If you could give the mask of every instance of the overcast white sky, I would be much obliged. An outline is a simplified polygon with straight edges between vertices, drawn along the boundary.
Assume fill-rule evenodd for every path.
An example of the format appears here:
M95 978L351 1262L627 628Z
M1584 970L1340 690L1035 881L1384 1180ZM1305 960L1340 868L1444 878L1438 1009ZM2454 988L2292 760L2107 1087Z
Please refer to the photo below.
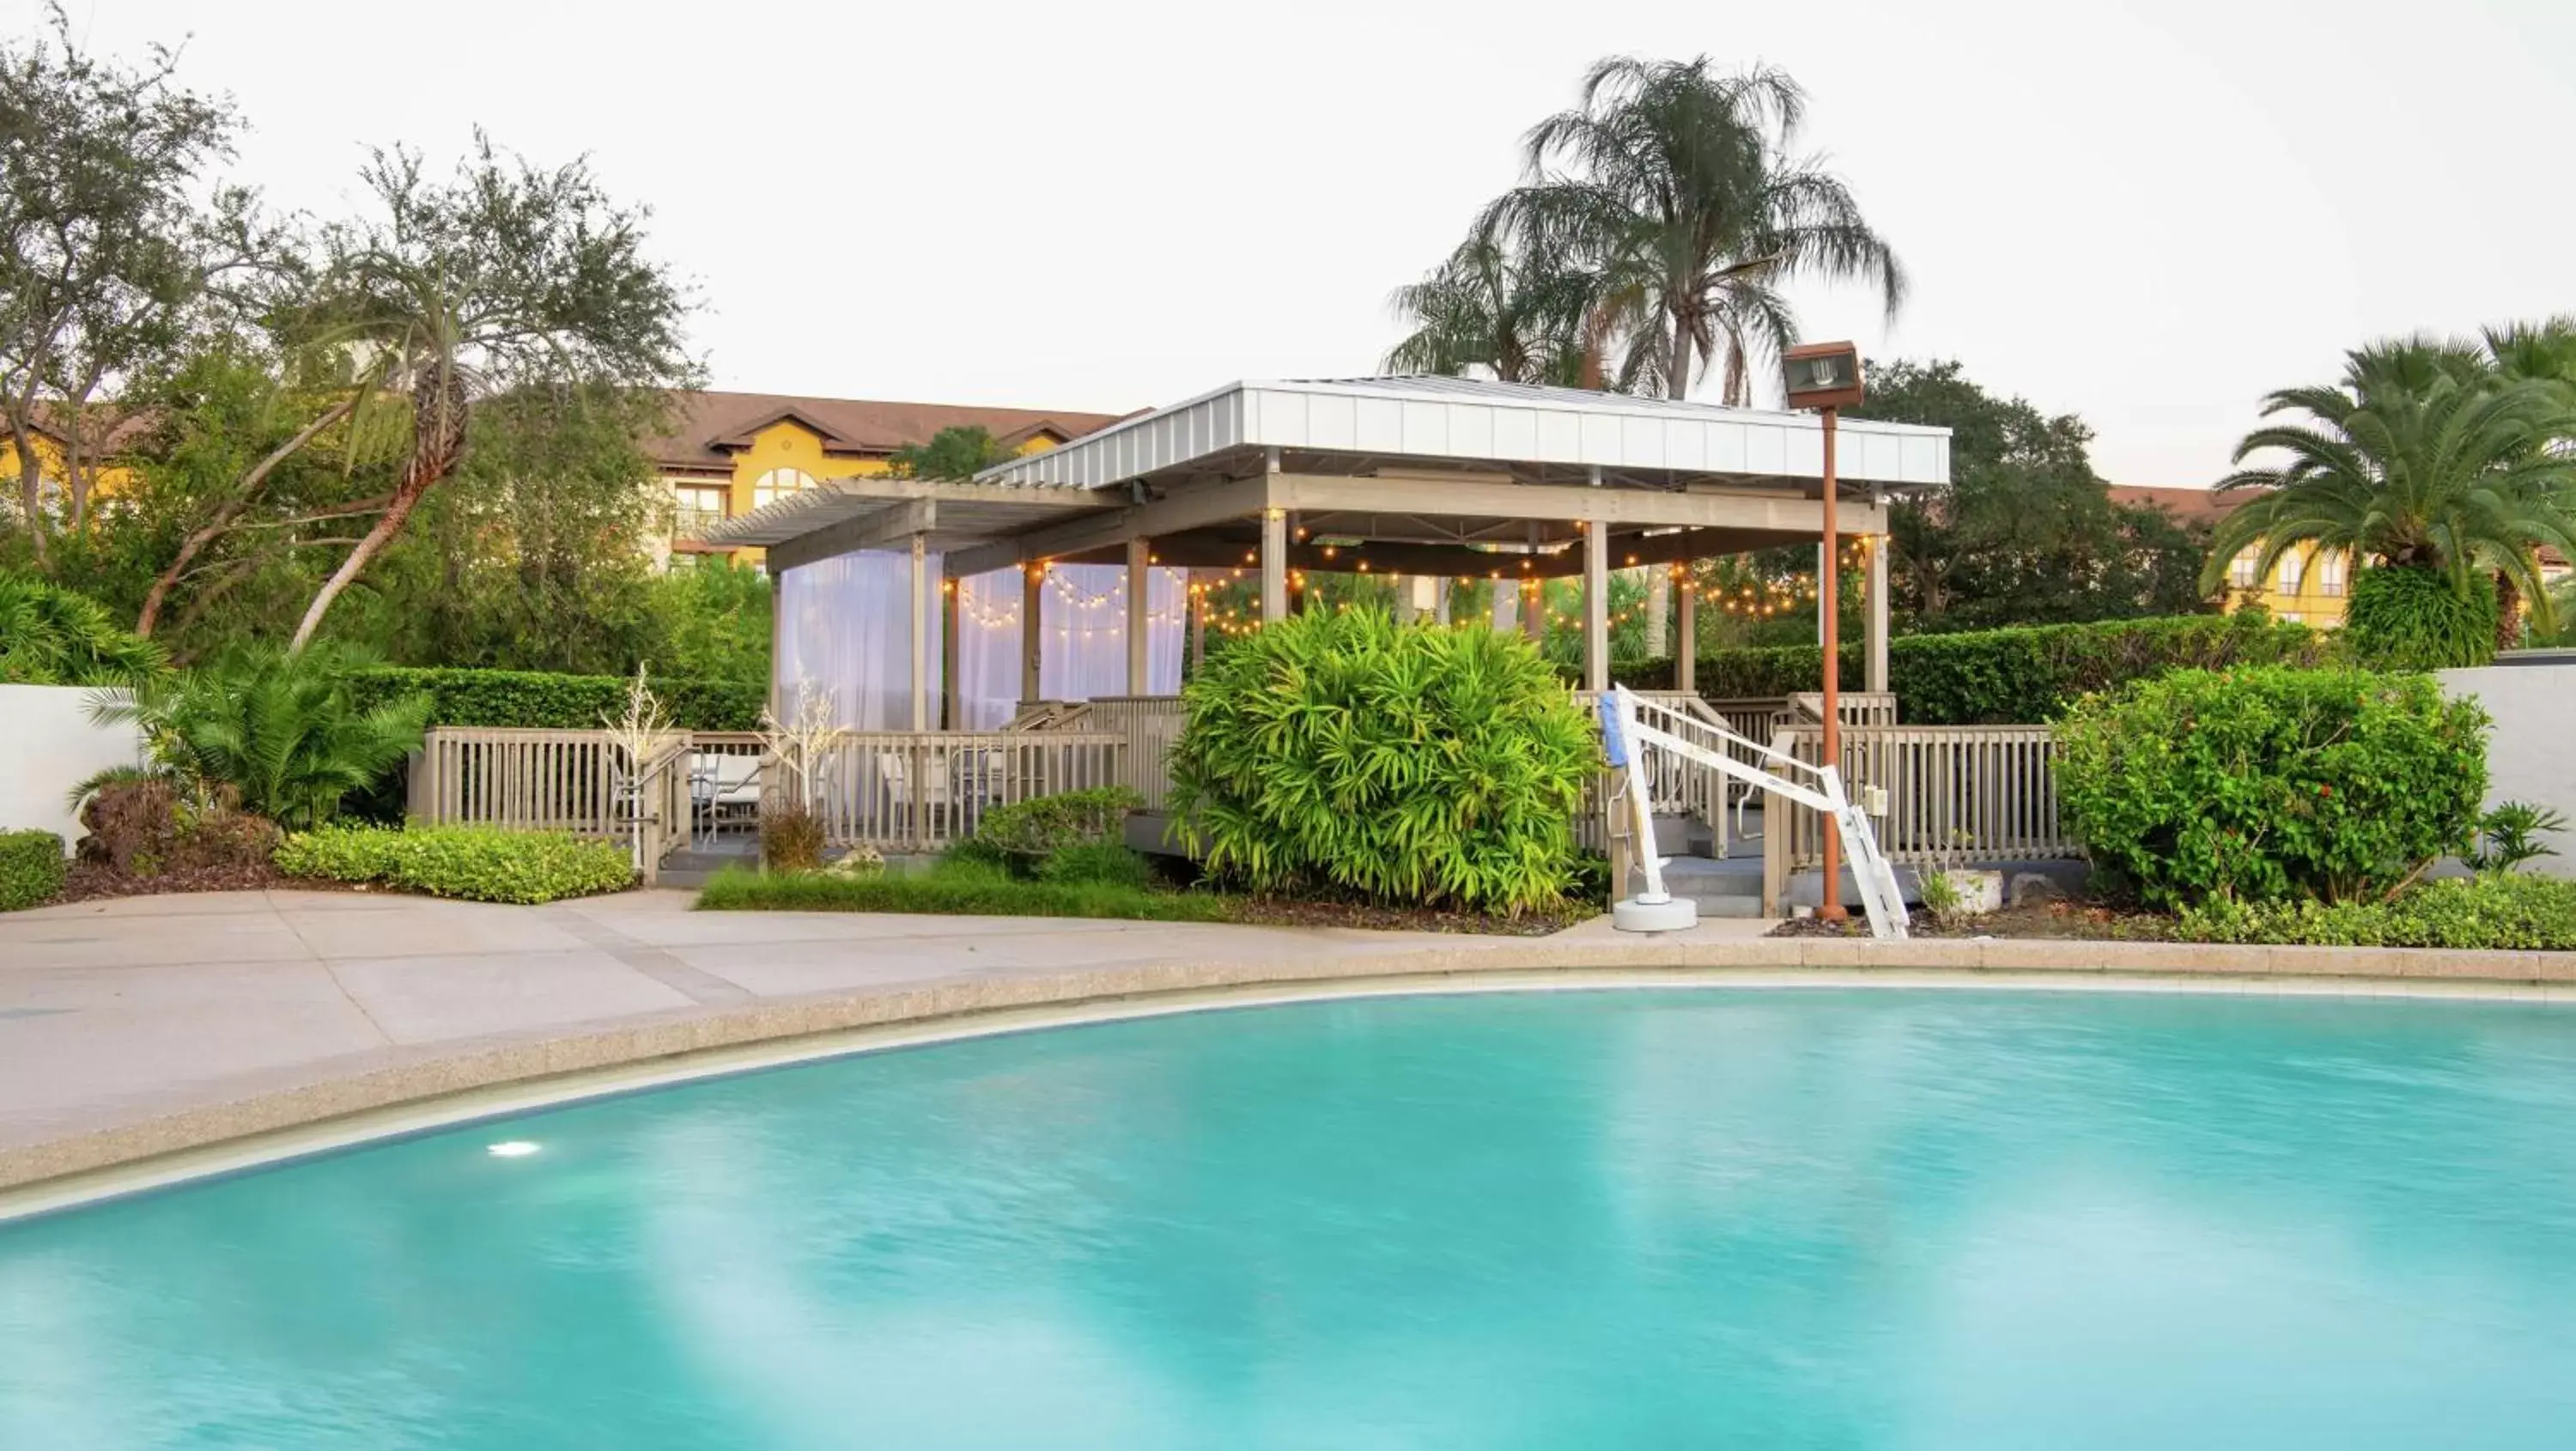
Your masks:
M2576 0L2053 0L1842 0L1836 4L1220 3L724 3L590 5L456 0L424 8L273 0L66 0L95 48L183 40L189 81L233 94L253 125L236 169L286 205L345 210L365 145L400 140L454 156L477 124L540 162L587 152L618 196L651 206L657 245L705 299L694 333L718 387L1125 412L1241 378L1364 374L1395 335L1383 299L1449 249L1480 202L1515 180L1523 129L1568 102L1586 64L1608 52L1775 62L1812 91L1809 145L1827 154L1912 271L1916 295L1892 328L1856 293L1803 299L1808 337L1856 336L1874 356L1959 357L1977 380L2092 423L2099 469L2117 483L2206 484L2270 387L2330 378L2345 347L2371 336L2576 309L2576 194L2564 161L2576 124ZM38 4L0 0L14 33L37 23Z

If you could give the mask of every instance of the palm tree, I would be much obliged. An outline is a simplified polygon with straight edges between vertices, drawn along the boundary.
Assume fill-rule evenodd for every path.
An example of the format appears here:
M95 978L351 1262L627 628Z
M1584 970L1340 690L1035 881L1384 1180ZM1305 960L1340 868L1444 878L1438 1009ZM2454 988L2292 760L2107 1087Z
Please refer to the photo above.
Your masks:
M359 701L350 687L351 670L370 661L327 646L296 654L258 645L202 669L147 677L128 691L101 692L90 711L99 724L135 723L156 769L205 803L231 796L239 807L289 830L307 829L334 816L343 797L371 786L421 742L430 705L425 695L370 706ZM133 770L124 768L85 784L80 793Z
M1507 237L1596 278L1597 297L1626 309L1619 385L1684 397L1701 369L1723 357L1725 402L1749 404L1751 371L1797 339L1796 316L1781 289L1796 280L1860 281L1876 285L1892 315L1905 297L1904 272L1888 244L1870 227L1844 182L1793 150L1805 111L1806 94L1786 73L1764 66L1722 76L1706 56L1685 62L1613 57L1595 64L1584 80L1581 106L1541 121L1526 137L1528 182L1487 206L1474 235L1488 241Z
M2541 544L2576 554L2576 458L2559 445L2576 431L2576 410L2563 386L2538 379L2499 376L2471 347L2416 339L2355 351L2338 385L2281 390L2268 397L2265 415L2305 414L2305 421L2270 424L2248 433L2234 453L2237 464L2268 450L2288 455L2285 464L2236 470L2218 489L2258 488L2266 492L2219 523L2201 584L2215 590L2235 554L2259 542L2254 573L2260 578L2293 549L2343 551L2386 567L2437 573L2465 601L2482 571L2492 572L2539 609L2545 629L2553 618L2534 552Z
M2521 323L2483 330L2484 362L2501 378L2537 381L2557 388L2568 407L2570 420L2576 420L2576 316L2560 315L2535 324ZM2512 574L2500 569L2492 571L2498 602L2498 649L2522 643L2522 590ZM2562 431L2557 437L2543 442L2542 448L2576 449L2576 431ZM2534 612L2544 621L2556 613L2555 605L2544 595L2534 600ZM2576 500L2562 500L2562 506L2576 511Z
M1382 364L1389 372L1452 375L1480 366L1504 382L1596 387L1603 322L1612 315L1600 308L1600 279L1530 246L1527 240L1472 236L1420 281L1395 290L1389 306L1414 329L1387 353Z

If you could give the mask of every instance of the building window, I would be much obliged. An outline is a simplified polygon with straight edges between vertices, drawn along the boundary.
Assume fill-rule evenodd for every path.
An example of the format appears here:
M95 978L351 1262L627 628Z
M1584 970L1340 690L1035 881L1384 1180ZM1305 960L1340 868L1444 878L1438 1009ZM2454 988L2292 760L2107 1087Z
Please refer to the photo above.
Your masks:
M2282 622L2293 624L2300 624L2304 623L2302 614L2294 611L2286 611L2280 613L2277 618Z
M2230 583L2238 589L2251 589L2256 583L2256 565L2259 546L2248 546L2230 562Z
M2298 595L2301 586L2305 562L2302 554L2295 550L2282 557L2279 564L2279 585L2281 593L2288 595Z
M2318 591L2322 596L2339 597L2346 593L2347 557L2337 551L2319 555L2316 574Z
M753 491L753 505L755 509L764 507L778 500L814 487L816 481L803 471L792 468L777 468L764 473L755 481Z
M698 539L725 518L726 490L720 486L674 485L674 513L672 533L675 539Z

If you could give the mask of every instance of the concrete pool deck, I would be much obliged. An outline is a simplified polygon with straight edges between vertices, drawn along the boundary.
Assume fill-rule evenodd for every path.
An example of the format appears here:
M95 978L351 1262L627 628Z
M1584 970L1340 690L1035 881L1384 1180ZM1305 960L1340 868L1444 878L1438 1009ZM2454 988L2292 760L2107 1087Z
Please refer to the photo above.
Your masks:
M631 1086L713 1055L834 1051L821 1035L1039 1013L1110 1016L1179 994L1420 989L1472 976L1617 974L1772 983L1913 980L1928 972L2014 985L2122 977L2140 984L2243 991L2435 992L2576 1001L2576 954L2430 952L1983 940L1871 941L1763 938L1766 921L1712 921L1690 934L1645 940L1614 934L1605 919L1543 939L1103 921L789 913L692 913L687 892L642 892L529 908L363 893L281 891L164 896L62 906L0 916L0 1190L56 1183L388 1110L486 1094L464 1117L546 1097L549 1085L622 1072Z

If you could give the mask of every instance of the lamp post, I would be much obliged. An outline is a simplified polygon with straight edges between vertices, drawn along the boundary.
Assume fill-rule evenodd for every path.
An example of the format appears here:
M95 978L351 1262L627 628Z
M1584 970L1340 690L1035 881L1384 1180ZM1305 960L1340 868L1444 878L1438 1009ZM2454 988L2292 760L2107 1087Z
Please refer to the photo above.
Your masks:
M1839 608L1836 444L1839 409L1860 403L1864 395L1861 361L1855 344L1839 342L1792 347L1783 353L1785 394L1790 408L1819 410L1822 430L1822 544L1817 593L1823 655L1822 686L1821 763L1839 769ZM1848 915L1840 901L1840 847L1837 823L1827 823L1822 833L1819 917L1837 922Z

